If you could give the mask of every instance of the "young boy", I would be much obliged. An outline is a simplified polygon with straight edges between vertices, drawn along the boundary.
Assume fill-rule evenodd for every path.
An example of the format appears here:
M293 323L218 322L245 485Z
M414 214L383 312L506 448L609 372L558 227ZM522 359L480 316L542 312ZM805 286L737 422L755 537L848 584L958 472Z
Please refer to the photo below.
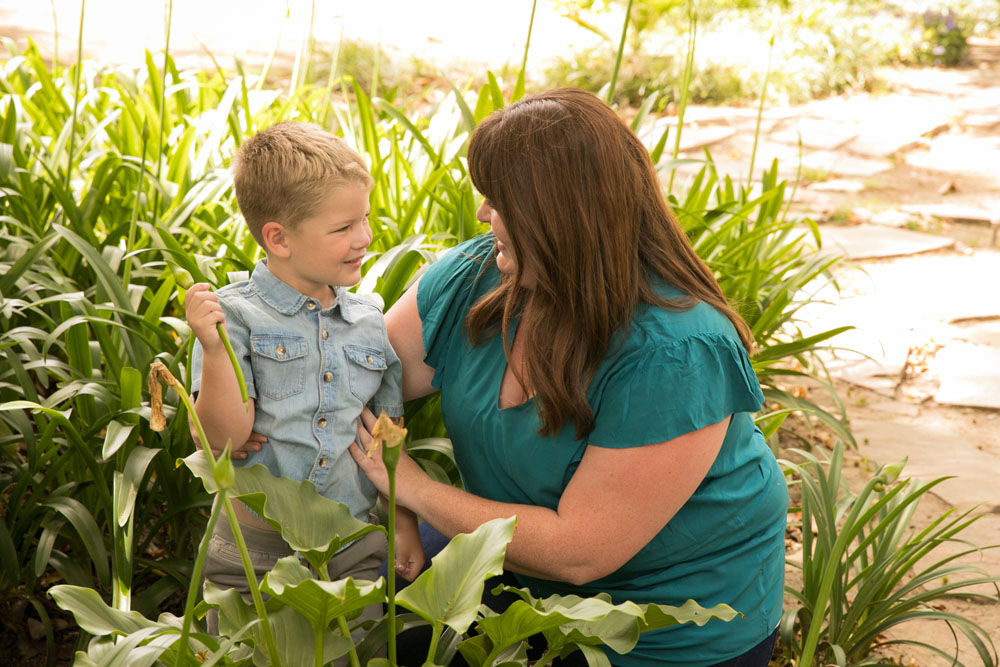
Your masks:
M283 121L246 140L233 159L234 191L251 233L264 250L267 259L258 262L249 280L228 285L212 293L204 282L191 287L186 296L186 317L197 339L194 351L192 391L197 394L195 409L214 452L231 440L235 465L263 464L276 476L312 481L320 495L347 504L355 517L369 521L377 492L346 451L357 435L356 425L364 405L395 418L402 414L400 362L389 344L381 311L373 303L344 289L359 282L361 265L372 236L367 217L372 179L360 156L341 139L313 125ZM258 577L269 571L278 559L293 553L277 532L242 503L233 504ZM374 580L386 554L386 536L374 531L344 548L329 562L330 577ZM222 520L210 541L205 578L221 588L237 588L249 598L249 589L231 531ZM397 572L412 581L425 561L413 514L401 511L397 523ZM215 325L224 323L244 375L250 399L249 412L241 399L236 376ZM379 618L381 608L369 608L361 618ZM214 615L209 616L210 632L217 632Z

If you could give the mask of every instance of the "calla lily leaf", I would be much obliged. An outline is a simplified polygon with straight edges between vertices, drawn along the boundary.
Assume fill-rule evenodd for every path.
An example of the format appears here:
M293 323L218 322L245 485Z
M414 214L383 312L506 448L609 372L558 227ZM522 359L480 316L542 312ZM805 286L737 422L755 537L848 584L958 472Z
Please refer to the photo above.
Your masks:
M269 620L278 648L281 665L315 665L315 643L314 630L309 621L290 607L284 607L269 614ZM350 639L329 631L323 631L322 664L327 664L348 652L353 643ZM255 649L254 663L259 665L268 664L267 652L263 642L258 642Z
M59 607L73 614L79 627L92 635L101 636L116 633L127 635L147 628L164 628L164 625L149 620L137 612L132 611L126 612L109 607L94 589L77 586L58 585L51 588L49 592Z
M300 564L294 555L278 560L274 568L264 577L262 591L296 610L304 616L316 627L326 627L339 616L350 616L373 604L381 604L386 598L383 578L375 582L356 581L352 578L329 582L313 579L309 570Z
M508 591L515 592L523 598L498 616L485 618L479 622L479 628L489 636L496 646L504 646L528 637L535 632L542 632L553 649L583 644L606 644L618 653L625 654L634 647L639 637L638 622L643 613L639 605L629 602L614 605L607 593L591 598L583 598L575 595L563 596L554 595L543 599L534 598L526 589L503 587Z
M232 493L278 530L292 549L302 554L313 568L318 571L345 545L370 532L384 530L380 527L361 521L352 516L347 506L320 496L310 481L297 482L287 478L275 478L262 464L237 468Z
M432 623L442 623L461 633L465 633L476 619L480 605L485 581L488 577L501 574L507 544L512 538L517 518L512 517L505 519L494 519L483 524L472 533L457 535L432 561L432 566L407 587L398 593L396 601Z
M701 626L713 619L719 619L726 622L743 615L726 604L718 604L710 608L704 608L689 598L681 607L674 606L651 604L641 605L644 615L639 627L640 632L645 632L682 623L690 622Z

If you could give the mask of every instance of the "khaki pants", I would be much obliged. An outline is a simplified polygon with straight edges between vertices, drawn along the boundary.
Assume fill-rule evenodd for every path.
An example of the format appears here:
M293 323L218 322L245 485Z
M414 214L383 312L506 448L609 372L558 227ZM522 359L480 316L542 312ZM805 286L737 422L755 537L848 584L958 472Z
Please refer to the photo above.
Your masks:
M204 570L205 579L222 589L234 588L239 591L247 602L251 601L250 589L243 568L238 549L227 521L220 519L210 540ZM378 570L387 558L387 538L383 532L371 532L363 536L336 554L328 563L328 569L331 579L335 580L349 577L371 581L378 579ZM294 553L277 531L259 528L241 523L240 527L245 540L255 574L259 581L274 565L279 559ZM378 620L383 614L382 604L376 604L366 608L355 622L363 620ZM218 610L213 608L205 615L209 634L218 635ZM359 627L351 635L356 645L365 636L366 632ZM345 656L334 663L336 667L349 664Z

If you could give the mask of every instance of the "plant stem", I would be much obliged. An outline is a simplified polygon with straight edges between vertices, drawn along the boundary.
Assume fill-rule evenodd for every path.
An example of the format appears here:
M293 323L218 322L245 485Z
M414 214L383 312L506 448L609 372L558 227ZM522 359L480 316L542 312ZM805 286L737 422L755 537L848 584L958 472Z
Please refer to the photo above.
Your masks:
M52 74L54 79L58 74L59 65L58 52L58 24L55 0L50 0L50 4L53 22L53 46L52 69Z
M345 616L338 616L337 620L339 628L344 636L349 639L351 638L350 632ZM351 667L360 667L359 658L355 646L352 646L349 652L349 659ZM395 661L393 659L391 664L395 665ZM319 659L321 660L321 655Z
M314 627L314 667L323 667L323 653L324 647L323 632L324 632L322 627Z
M165 128L166 71L169 58L170 38L171 33L173 0L166 0L166 14L164 58L161 76L161 82L159 106L159 139L157 149L157 165L156 178L159 183L163 162L163 157L165 153L163 145ZM160 190L156 188L153 210L153 220L158 219L160 199Z
M218 492L243 564L248 584L264 637L271 663L276 667L281 667L280 657L260 592L247 548L226 489L221 487ZM157 381L164 380L175 390L187 409L202 445L201 447L213 470L217 461L211 451L211 447L189 396L182 385L172 376L160 362L154 362L151 369L151 376L156 375ZM180 653L183 653L186 661L186 643L179 654L178 660L182 660ZM200 578L200 571L197 578L192 578L193 586ZM190 620L186 612L185 620L189 629ZM187 635L182 633L182 641L186 641ZM193 604L190 592L188 604Z
M223 325L217 323L217 330L223 343L235 372L240 390L242 400L245 408L249 409L247 405L249 399L248 392L244 376L240 365L237 359L229 338Z
M255 608L257 612L267 648L273 665L281 667L280 658L256 577L246 545L230 499L224 490L219 490L222 495L228 522L239 551Z
M436 620L433 624L432 636L426 659L426 663L434 664L434 660L441 635L443 631L443 624Z
M622 31L616 59L612 75L606 100L607 104L611 105L614 95L618 76L622 59L628 28L633 0L629 0L626 8Z
M126 256L130 252L134 250L135 237L140 199L143 187L148 143L148 123L144 121L142 133L142 151L140 165L140 172L135 195L135 200L129 226L128 239L125 252ZM127 291L130 279L132 259L126 257L123 272L123 286Z
M83 31L85 12L85 0L81 0L80 23L79 21L78 37L77 58L75 75L73 109L70 135L69 140L67 170L65 180L65 185L68 192L71 177L77 120L81 78L82 72L82 53Z
M685 112L689 95L689 90L693 69L697 27L697 15L689 1L688 6L689 29L688 51L681 83L680 96L678 104L678 120L673 153L673 159L676 163L679 153ZM676 171L676 165L671 170L668 186L668 193L672 193L672 188Z
M184 610L178 655L175 663L175 667L186 665L189 646L187 639L190 633L195 601L198 597L198 589L201 583L201 578L207 556L208 545L220 515L225 490L216 496L194 564Z
M387 646L388 658L392 665L396 665L396 650L395 583L396 579L395 566L395 528L396 514L395 491L395 470L391 470L389 476L388 538L387 565L387 617L388 623L387 638L388 642Z
M768 63L763 83L755 126L755 130L748 177L747 189L750 189L753 178L753 171L757 149L763 109L765 103L767 87L771 70L773 51L775 37L773 33L770 39L769 50Z
M532 9L529 21L529 26L524 50L522 59L521 72L525 72L527 61L534 21L536 7L537 5L537 0L533 0Z

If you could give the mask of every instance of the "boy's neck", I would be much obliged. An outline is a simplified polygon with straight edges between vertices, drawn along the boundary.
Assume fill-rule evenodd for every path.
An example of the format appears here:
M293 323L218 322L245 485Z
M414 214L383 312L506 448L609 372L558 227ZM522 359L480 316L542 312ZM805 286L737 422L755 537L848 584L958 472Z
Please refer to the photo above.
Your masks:
M273 258L267 258L267 267L274 276L307 298L311 298L319 302L322 309L330 308L336 303L337 292L333 286L305 281L287 268L281 261L277 261Z

